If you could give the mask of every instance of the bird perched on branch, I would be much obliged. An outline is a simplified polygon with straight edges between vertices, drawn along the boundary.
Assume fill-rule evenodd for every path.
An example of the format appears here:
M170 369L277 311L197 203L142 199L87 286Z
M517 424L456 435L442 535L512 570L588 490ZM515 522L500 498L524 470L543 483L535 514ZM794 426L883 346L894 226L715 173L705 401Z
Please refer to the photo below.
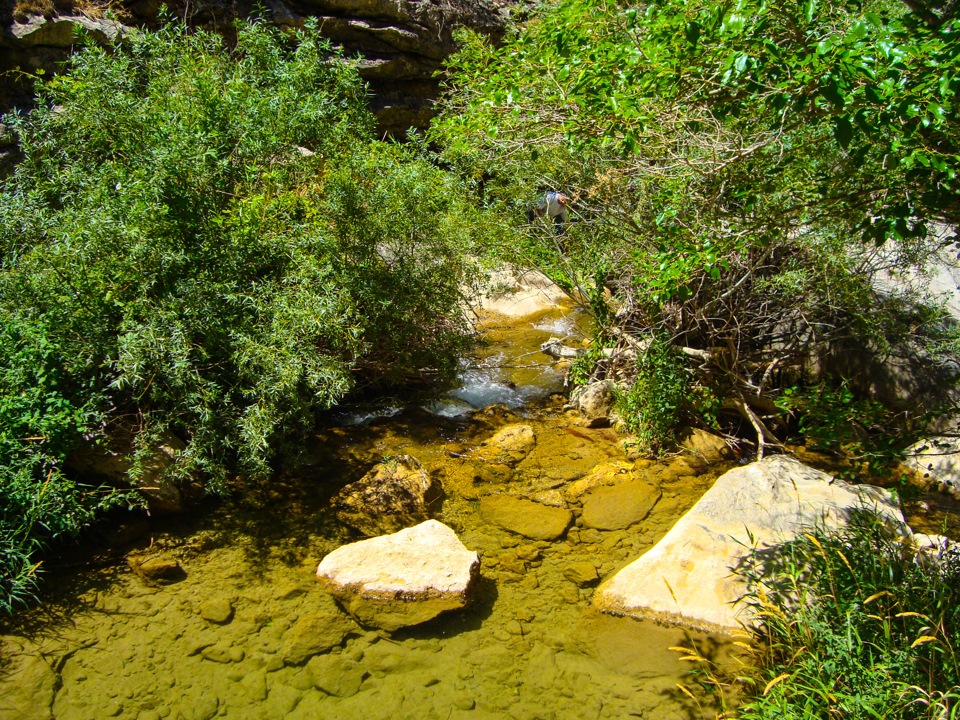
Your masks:
M568 196L560 192L551 190L546 192L544 196L528 210L528 219L532 222L539 217L546 217L553 222L555 233L560 234L565 232L568 215L568 207L570 200Z

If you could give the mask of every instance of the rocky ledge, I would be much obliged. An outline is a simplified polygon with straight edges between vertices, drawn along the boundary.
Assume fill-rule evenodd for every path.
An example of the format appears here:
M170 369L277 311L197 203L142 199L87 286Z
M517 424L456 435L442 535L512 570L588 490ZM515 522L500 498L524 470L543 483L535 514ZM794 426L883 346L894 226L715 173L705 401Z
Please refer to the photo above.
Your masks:
M503 34L506 22L505 4L494 0L294 0L259 3L242 2L226 4L211 0L187 3L152 0L126 0L113 8L124 23L78 14L47 17L40 15L21 15L0 11L0 73L6 73L0 80L0 110L29 106L33 89L28 76L12 70L56 72L83 33L96 42L108 42L124 31L124 27L156 27L162 6L169 7L174 17L188 17L192 25L231 34L236 17L264 16L284 27L300 26L310 17L318 18L321 32L353 57L360 57L359 71L372 90L371 107L377 119L380 134L403 135L409 128L425 128L434 114L434 103L440 88L439 71L456 46L453 33L462 26L495 38ZM96 1L88 9L96 10Z

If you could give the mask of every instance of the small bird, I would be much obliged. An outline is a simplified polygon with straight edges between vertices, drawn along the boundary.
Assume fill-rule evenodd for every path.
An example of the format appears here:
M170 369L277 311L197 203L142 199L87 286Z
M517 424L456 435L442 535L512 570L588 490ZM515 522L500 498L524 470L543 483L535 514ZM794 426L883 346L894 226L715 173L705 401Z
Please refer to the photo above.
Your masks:
M553 222L555 233L560 234L564 233L568 219L568 211L569 197L561 192L550 190L528 211L528 219L532 222L536 218L545 216Z

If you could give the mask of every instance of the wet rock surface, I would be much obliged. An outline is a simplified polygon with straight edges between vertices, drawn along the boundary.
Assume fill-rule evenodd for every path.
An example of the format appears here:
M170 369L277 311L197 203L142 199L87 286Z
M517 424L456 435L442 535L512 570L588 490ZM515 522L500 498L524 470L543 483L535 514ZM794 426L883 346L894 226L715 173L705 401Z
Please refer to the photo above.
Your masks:
M586 492L581 498L582 506L581 522L583 526L600 530L615 530L627 528L645 519L661 497L661 490L654 484L640 480L608 486L596 487Z
M439 507L443 492L441 483L424 470L419 461L409 455L403 455L378 464L360 480L344 487L330 502L342 522L369 537L389 534L428 520Z
M25 720L49 720L53 718L52 709L59 678L41 652L39 647L24 639L12 637L1 637L0 642L0 657L4 662L2 680L0 680L0 716Z
M545 505L528 499L502 494L483 497L480 503L480 511L484 519L491 524L513 533L535 540L553 541L562 536L573 521L573 513L567 509Z

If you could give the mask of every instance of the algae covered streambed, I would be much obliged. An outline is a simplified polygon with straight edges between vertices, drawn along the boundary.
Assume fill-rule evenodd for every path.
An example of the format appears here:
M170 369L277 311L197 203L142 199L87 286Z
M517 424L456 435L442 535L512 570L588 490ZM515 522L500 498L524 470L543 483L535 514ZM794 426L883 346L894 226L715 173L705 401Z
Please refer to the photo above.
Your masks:
M112 536L114 552L78 548L82 562L58 561L47 567L50 596L43 606L23 615L4 638L5 674L0 679L0 717L20 717L27 701L33 717L62 719L363 718L653 718L660 719L713 717L710 698L685 676L690 667L672 647L695 645L701 654L721 659L729 654L731 640L598 613L589 606L596 584L649 549L708 488L719 470L706 473L681 457L658 463L629 460L619 439L611 430L585 428L557 395L561 380L537 348L550 335L577 334L576 319L557 309L512 320L491 316L486 325L487 344L476 367L464 370L464 387L425 408L380 408L336 417L307 450L307 465L295 474L282 473L223 504L185 516L155 519ZM336 609L314 581L317 564L326 553L354 538L327 508L331 495L388 456L411 454L442 481L446 496L437 518L454 529L464 544L481 555L481 580L474 602L466 609L390 635L347 624L344 637L325 641L312 618ZM562 503L565 487L597 471L631 474L660 487L661 498L643 521L608 531L578 523L555 541L531 540L484 521L478 498L494 490L536 499L545 504ZM505 476L485 478L472 459L479 445L508 423L529 425L536 444ZM151 584L132 571L127 558L175 558L184 572L172 582Z

